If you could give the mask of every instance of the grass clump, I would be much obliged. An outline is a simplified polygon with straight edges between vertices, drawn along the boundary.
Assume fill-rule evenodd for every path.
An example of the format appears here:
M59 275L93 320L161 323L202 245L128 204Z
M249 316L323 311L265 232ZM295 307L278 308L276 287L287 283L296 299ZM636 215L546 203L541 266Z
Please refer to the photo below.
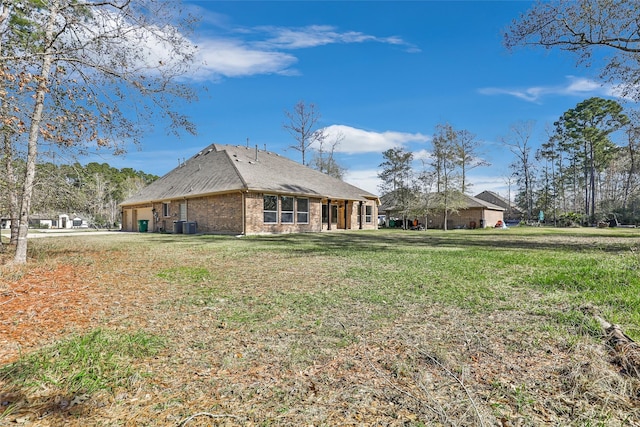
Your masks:
M176 283L194 284L196 283L209 282L212 277L210 272L206 268L186 266L179 267L176 267L165 269L157 273L158 277L171 282Z
M66 394L91 393L103 389L109 389L126 385L129 378L136 374L131 364L136 359L154 355L164 344L161 338L142 332L127 334L101 329L96 329L86 334L75 336L31 354L13 363L0 368L0 380L18 388L47 389L55 388Z

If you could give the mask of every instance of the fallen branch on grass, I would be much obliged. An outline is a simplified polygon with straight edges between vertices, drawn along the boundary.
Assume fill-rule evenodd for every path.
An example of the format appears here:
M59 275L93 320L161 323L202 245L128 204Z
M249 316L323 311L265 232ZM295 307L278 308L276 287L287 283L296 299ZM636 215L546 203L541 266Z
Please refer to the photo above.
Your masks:
M188 423L194 419L198 417L205 416L211 418L231 418L240 419L240 417L234 415L228 414L213 414L205 412L201 412L190 416L181 421L177 426L178 427L183 427Z
M614 362L622 367L624 373L640 379L640 346L632 339L625 334L619 325L612 324L607 321L598 315L594 315L604 332L608 343L614 352Z

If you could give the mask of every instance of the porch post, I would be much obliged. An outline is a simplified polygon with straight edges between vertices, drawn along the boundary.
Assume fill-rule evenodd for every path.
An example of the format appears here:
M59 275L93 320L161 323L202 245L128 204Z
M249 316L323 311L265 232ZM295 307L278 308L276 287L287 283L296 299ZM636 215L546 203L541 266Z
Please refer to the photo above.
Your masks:
M328 199L327 204L327 217L328 221L327 228L328 231L331 230L331 224L332 220L331 215L331 199Z
M359 203L359 213L358 217L359 225L359 229L362 229L363 227L363 203L361 200Z
M348 219L348 200L345 200L344 207L344 229L350 229Z

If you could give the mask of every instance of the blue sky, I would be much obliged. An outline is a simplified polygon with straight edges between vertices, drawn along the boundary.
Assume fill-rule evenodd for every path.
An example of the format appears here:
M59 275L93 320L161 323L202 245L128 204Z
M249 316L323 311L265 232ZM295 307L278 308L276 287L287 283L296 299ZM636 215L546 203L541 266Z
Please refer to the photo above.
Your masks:
M162 176L178 165L178 159L187 158L211 143L259 146L301 162L300 153L288 147L296 142L282 126L287 121L284 111L291 111L299 100L315 104L321 115L320 125L330 133L339 130L344 136L336 158L348 170L345 180L378 195L378 173L383 151L400 145L420 159L427 156L436 124L447 123L475 134L481 155L492 166L474 169L470 175L473 195L488 189L507 195L507 179L513 156L499 141L515 122L535 121L534 146L546 141L546 130L562 113L591 96L609 97L613 91L597 82L598 69L575 66L575 58L566 53L524 48L509 53L502 45L502 34L509 23L533 4L527 1L495 1L321 2L299 1L258 2L188 1L186 7L202 19L192 38L199 48L199 68L189 79L202 91L198 101L185 107L187 113L198 126L198 135L177 138L165 135L161 126L146 138L139 151L131 150L125 157L96 159L118 167L129 167Z

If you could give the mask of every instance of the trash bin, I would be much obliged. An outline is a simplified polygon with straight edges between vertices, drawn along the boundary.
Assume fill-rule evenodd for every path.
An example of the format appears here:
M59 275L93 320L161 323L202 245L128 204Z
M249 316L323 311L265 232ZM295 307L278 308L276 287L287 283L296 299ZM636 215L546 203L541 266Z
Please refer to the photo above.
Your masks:
M186 221L174 221L173 224L173 234L182 234L183 232L183 223Z
M141 232L147 232L148 230L148 220L138 220L138 231Z
M183 225L183 234L195 234L196 232L196 222L184 222Z

